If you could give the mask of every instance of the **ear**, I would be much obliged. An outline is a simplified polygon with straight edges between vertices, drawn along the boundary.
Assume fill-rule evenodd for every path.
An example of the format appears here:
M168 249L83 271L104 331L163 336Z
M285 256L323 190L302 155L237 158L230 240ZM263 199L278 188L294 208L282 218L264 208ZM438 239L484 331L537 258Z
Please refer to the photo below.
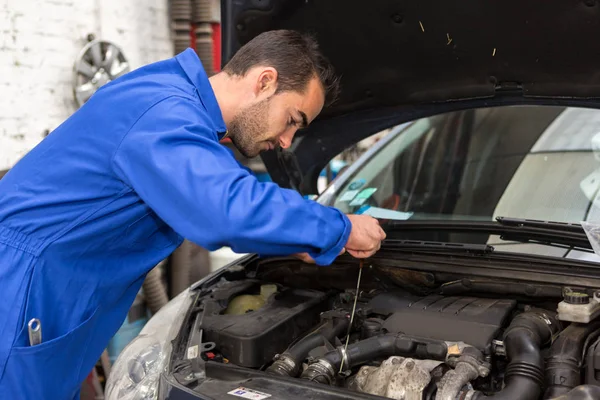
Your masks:
M277 86L277 81L278 75L277 70L271 67L264 67L261 71L258 76L255 89L255 95L258 97L268 97L275 93Z

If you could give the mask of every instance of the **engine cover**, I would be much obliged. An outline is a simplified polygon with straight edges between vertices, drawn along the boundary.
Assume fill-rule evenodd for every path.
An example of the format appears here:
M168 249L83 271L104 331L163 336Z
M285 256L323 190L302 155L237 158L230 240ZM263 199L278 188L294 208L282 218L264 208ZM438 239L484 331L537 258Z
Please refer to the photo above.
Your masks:
M392 292L379 295L371 300L370 305L375 313L386 315L390 315L384 323L383 328L390 332L398 332L428 338L449 341L460 341L473 346L487 354L491 354L491 344L493 340L500 336L501 332L517 303L514 299L493 299L432 295L420 298Z
M319 322L320 313L327 309L327 295L319 291L295 289L278 286L278 292L270 295L260 307L239 315L229 315L225 313L231 301L241 295L256 294L260 292L260 283L250 280L231 282L223 282L217 285L211 296L203 301L204 313L201 325L203 332L203 341L216 343L218 350L231 362L240 366L258 368L272 360L275 355L284 351L290 343L304 334Z

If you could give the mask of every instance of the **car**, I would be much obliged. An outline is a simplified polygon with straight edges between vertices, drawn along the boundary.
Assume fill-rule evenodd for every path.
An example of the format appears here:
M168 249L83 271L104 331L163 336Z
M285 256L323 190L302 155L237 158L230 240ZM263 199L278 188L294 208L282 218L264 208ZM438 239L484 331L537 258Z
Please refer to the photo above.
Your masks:
M596 1L546 2L543 7L518 1L362 2L357 0L301 1L231 1L222 1L224 60L228 59L241 45L266 29L291 28L314 33L342 78L342 96L307 129L298 133L289 151L270 151L261 156L273 182L306 195L318 194L318 178L325 165L345 148L386 129L391 131L344 171L317 197L317 201L349 213L373 215L388 234L379 252L364 261L341 254L330 267L317 266L292 258L248 254L194 284L158 311L116 360L107 383L107 399L372 399L481 400L487 398L521 400L600 399L600 221L600 75L597 71L600 56L593 38L600 34L600 6Z

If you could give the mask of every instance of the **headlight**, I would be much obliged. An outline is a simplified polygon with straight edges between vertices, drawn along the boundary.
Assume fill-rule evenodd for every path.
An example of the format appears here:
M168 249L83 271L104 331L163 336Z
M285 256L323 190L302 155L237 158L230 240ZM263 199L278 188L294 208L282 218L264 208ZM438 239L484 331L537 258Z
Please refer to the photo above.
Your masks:
M171 351L171 340L175 338L193 298L187 289L172 300L155 314L142 329L139 335L128 344L119 355L112 368L106 386L106 400L153 400L157 398L159 377L165 367Z

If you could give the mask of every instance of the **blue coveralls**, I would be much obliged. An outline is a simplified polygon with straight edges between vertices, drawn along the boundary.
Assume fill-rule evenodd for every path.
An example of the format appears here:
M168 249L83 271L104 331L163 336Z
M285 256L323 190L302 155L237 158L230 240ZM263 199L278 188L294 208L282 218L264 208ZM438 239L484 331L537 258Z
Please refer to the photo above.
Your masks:
M274 255L309 252L321 266L330 264L345 245L351 229L350 221L340 211L304 199L294 191L281 189L274 183L259 183L219 141L227 131L217 101L200 61L193 50L189 49L176 57L140 68L104 86L82 107L24 157L0 182L0 399L70 399L79 397L79 387L122 322L148 271L180 245L184 237L210 250L230 245L235 251ZM43 344L29 347L27 323L33 317L42 321Z

